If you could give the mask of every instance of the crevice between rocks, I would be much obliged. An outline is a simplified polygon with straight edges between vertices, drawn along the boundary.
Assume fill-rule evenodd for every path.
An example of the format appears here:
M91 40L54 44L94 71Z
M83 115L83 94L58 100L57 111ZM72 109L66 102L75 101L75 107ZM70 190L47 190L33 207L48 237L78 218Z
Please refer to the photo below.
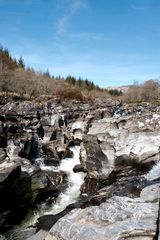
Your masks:
M158 215L156 225L157 225L156 232L156 234L154 238L152 239L155 240L159 240L160 238L159 239L160 235L159 237L160 231L159 233L160 229L160 202L159 200L159 204Z

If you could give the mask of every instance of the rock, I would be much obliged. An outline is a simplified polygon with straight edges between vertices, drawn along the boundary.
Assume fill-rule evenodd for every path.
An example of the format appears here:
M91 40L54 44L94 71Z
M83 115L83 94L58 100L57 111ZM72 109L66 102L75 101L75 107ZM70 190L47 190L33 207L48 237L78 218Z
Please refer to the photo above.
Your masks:
M31 163L28 159L17 157L17 158L13 160L15 160L17 164L21 165L21 168L22 172L26 172L30 175L28 176L32 176L35 172L37 172L38 169L39 171L39 167L31 164Z
M20 145L19 147L18 142L16 145L16 141L13 139L9 139L8 141L8 145L6 149L6 151L7 155L10 160L12 159L13 160L18 158L19 156L19 154L21 150Z
M92 135L85 135L83 138L83 143L81 144L80 157L81 164L84 168L88 172L83 185L82 184L81 191L83 193L87 193L89 194L95 192L93 191L97 191L100 185L100 182L108 177L112 170L112 168L109 163L107 156L103 153L98 143L97 137Z
M98 143L98 140L96 136L90 135L85 135L83 138L83 142L81 146L80 157L81 164L85 166L88 172L94 172L98 175L103 174L108 175L109 166L108 164L108 160L106 156L102 151Z
M45 215L39 218L38 219L38 220L35 225L38 232L41 229L47 231L49 231L54 224L60 219L70 212L72 210L76 208L82 207L84 203L82 202L84 201L79 201L75 203L73 203L69 205L62 211L54 215Z
M66 173L62 171L56 172L51 171L47 170L44 171L46 176L47 176L54 186L59 187L59 185L60 185L66 181L67 175Z
M160 148L159 146L160 136L159 134L150 132L145 132L141 133L137 132L139 133L133 133L121 135L118 140L119 140L119 144L117 141L115 145L116 152L115 157L116 155L116 160L115 160L117 164L122 164L123 158L128 165L130 161L131 165L135 163L140 164L146 164L154 162L156 162L159 160Z
M23 234L22 235L24 240L26 240L31 237L35 234L36 234L36 229L32 227L29 227L29 228L21 230L22 232L23 230Z
M6 236L3 236L1 233L0 236L0 240L8 240L4 237Z
M158 201L160 198L160 183L156 183L158 184L153 184L146 187L142 190L140 196L144 201L153 202Z
M10 102L6 104L2 107L0 112L2 115L6 115L6 117L11 116L23 116L23 115L27 118L28 118L35 116L36 118L37 114L37 110L39 110L39 108L37 104L33 101L24 101L22 102Z
M0 163L5 159L7 155L5 150L1 148L0 149Z
M44 131L44 135L43 140L44 142L53 141L55 140L53 136L53 140L52 138L52 133L54 136L54 132L56 132L54 126L43 126ZM56 135L55 136L56 138Z
M39 137L39 138L43 139L44 137L44 129L42 125L40 125L37 129L37 133Z
M6 148L7 146L7 136L4 130L4 127L2 122L0 120L0 148Z
M81 129L78 129L74 131L74 142L78 143L78 142L80 143L76 145L80 145L81 142L83 137L83 133Z
M107 186L103 187L104 188L98 187L101 189L96 192L98 193L93 192L94 194L90 199L88 203L90 205L100 205L101 203L106 201L106 199L108 199L114 196L121 196L133 198L139 197L142 190L146 184L147 182L144 176L132 176L128 177L128 176L116 180L113 184L111 179L111 183L108 178L108 182Z
M94 173L88 173L84 180L84 183L82 184L80 189L82 194L86 194L87 193L89 195L95 193L100 187L101 181L102 180L98 178L96 174L95 176Z
M55 129L54 129L50 138L50 141L55 141L57 136L57 133Z
M58 145L56 148L57 153L60 159L67 158L71 158L73 155L72 151L70 150L66 144L60 144L62 145Z
M159 131L155 130L152 125L148 126L146 122L143 128L139 127L140 119L144 121L145 116L141 116L141 118L135 118L132 116L125 116L127 117L122 117L118 119L114 118L102 119L103 120L94 121L91 126L88 133L97 136L99 141L101 142L101 146L105 154L107 155L108 159L112 159L115 163L120 165L123 164L132 165L136 164L141 165L149 165L159 160L160 145L159 144L160 138Z
M6 224L7 222L11 224L15 224L23 217L27 210L27 208L31 203L32 205L32 193L30 177L28 173L24 172L21 171L21 166L12 162L5 162L1 164L0 165L0 197L1 195L0 202L0 211L1 215L0 222L0 226Z
M73 170L75 173L78 172L87 172L87 171L84 167L83 165L79 164L78 164L74 166Z
M73 136L75 141L82 141L83 136L84 134L87 130L87 122L82 121L78 120L77 121L73 123L72 127L71 132L73 132Z
M41 158L42 156L42 144L37 134L34 134L31 139L32 140L29 140L25 143L23 148L20 154L20 156L24 158L28 158L33 164L37 158Z
M34 203L38 203L50 197L57 197L58 195L58 190L54 184L53 186L53 184L47 175L46 175L40 170L36 171L31 177L31 185L33 196L33 201Z
M41 230L40 231L28 238L25 240L44 240L48 233L47 231Z
M107 240L130 239L144 240L148 239L152 240L156 234L156 224L158 209L158 203L143 202L141 199L132 199L124 197L112 197L105 202L98 206L89 207L85 209L77 209L73 210L68 214L62 218L54 225L45 239L46 240L59 240L61 239L66 240L71 239L82 240L97 240L95 239L103 240L103 239Z
M55 144L54 146L53 142L47 142L49 143L45 143L42 145L43 155L44 163L49 166L55 166L59 165L60 161L60 159L55 148Z

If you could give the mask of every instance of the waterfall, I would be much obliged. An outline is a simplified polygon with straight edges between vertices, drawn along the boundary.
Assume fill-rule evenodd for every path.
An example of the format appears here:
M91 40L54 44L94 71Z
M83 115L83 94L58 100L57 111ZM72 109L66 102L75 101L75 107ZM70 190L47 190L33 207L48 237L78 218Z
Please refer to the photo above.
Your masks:
M68 186L66 190L59 195L56 201L56 202L50 212L47 212L47 214L54 214L58 213L63 210L70 204L76 202L80 194L80 187L82 184L83 183L85 174L83 173L75 173L73 172L73 168L75 165L80 163L79 161L79 157L80 147L74 147L70 149L73 151L73 158L69 158L63 159L59 167L58 166L58 171L63 171L67 173L68 177Z
M53 215L58 213L65 209L68 205L77 201L80 195L80 187L84 181L85 173L82 172L76 173L73 172L73 168L75 165L80 163L79 156L80 151L80 147L79 146L75 146L70 148L73 153L73 157L71 158L66 158L62 160L60 166L56 167L52 166L45 166L43 162L44 161L38 161L40 162L40 166L42 170L48 170L56 172L63 171L67 174L68 178L68 182L67 187L63 190L62 191L55 201L55 202L48 206L48 204L46 203L41 204L38 210L33 213L35 214L32 213L26 218L22 224L23 227L26 227L35 223L39 217L48 214L53 214Z

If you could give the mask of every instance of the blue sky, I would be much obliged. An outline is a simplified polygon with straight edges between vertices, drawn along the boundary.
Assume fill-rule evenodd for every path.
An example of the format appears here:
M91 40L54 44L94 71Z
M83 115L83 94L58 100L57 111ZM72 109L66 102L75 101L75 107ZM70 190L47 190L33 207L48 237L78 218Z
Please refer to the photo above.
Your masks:
M54 75L66 76L70 74L77 77L88 78L103 87L131 84L135 81L143 82L145 80L160 77L160 0L0 0L0 43L8 48L15 57L23 56L27 66L31 66L38 70L44 70L48 69Z

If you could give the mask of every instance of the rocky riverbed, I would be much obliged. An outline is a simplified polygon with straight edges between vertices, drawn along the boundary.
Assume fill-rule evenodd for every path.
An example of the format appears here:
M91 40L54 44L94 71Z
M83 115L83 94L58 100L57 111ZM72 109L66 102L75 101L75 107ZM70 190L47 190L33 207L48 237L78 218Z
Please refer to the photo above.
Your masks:
M108 100L103 103L61 102L52 100L41 103L33 101L10 102L0 106L0 239L39 240L92 240L97 239L114 240L127 239L140 240L159 239L159 226L160 176L160 107L150 103L132 104L123 104L118 101Z

